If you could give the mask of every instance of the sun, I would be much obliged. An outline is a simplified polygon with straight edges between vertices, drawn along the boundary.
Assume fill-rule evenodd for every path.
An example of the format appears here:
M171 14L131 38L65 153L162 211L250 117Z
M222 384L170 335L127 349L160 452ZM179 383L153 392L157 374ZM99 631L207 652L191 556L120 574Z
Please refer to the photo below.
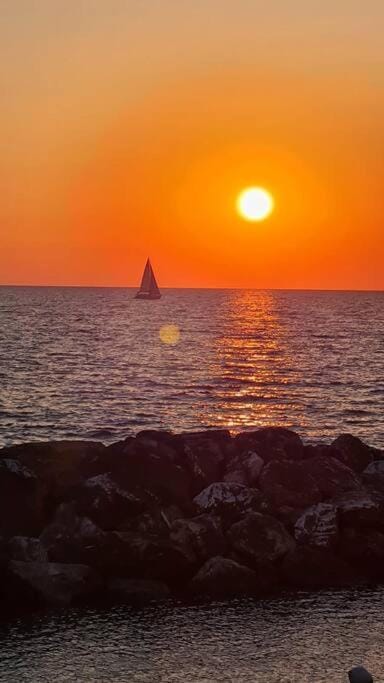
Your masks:
M261 187L248 187L241 192L238 196L236 204L239 215L244 219L248 221L261 221L267 218L272 212L274 208L274 200L271 194L265 189Z

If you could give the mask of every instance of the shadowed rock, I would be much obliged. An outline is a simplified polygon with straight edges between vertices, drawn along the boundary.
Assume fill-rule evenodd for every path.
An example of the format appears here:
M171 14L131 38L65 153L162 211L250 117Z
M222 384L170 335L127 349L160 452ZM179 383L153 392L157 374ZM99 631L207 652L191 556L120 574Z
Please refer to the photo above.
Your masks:
M262 592L263 587L256 572L230 559L222 557L215 557L208 560L194 577L190 585L192 592L202 595L208 595L216 597L228 596L246 594L256 594Z
M128 579L111 579L107 585L107 595L120 603L126 603L134 605L143 605L155 602L160 602L169 599L171 594L167 585L163 582L150 580Z
M330 503L320 503L309 508L300 516L295 525L295 538L298 543L326 549L335 546L337 542L339 533L336 507Z
M9 583L17 593L19 603L41 603L65 605L95 593L100 587L100 581L95 572L87 566L76 564L63 564L40 562L30 562L10 561L8 568Z
M361 489L361 482L354 472L334 458L323 456L319 456L299 462L286 461L272 461L263 469L260 480L260 488L275 507L289 506L299 508L305 508L344 491Z
M288 429L280 427L266 427L254 431L244 432L236 436L235 441L237 448L241 451L248 450L255 451L266 462L283 459L294 460L301 460L304 456L304 445L299 435Z
M273 517L255 512L250 514L242 520L236 523L229 529L228 536L231 546L240 556L257 565L266 565L274 562L280 559L294 548L295 544L292 538L281 523Z
M31 470L18 461L13 459L3 458L0 462L0 535L7 537L18 535L34 535L40 531L44 523L44 512L46 488Z
M358 438L350 434L342 434L333 441L331 445L337 452L334 457L338 458L342 462L351 469L359 473L363 471L374 459L373 451L369 446L365 444Z
M225 551L227 545L223 534L220 519L206 514L190 519L180 519L173 522L170 532L170 539L177 545L184 548L186 553L189 554L192 563L194 562L202 564L210 557L221 554Z

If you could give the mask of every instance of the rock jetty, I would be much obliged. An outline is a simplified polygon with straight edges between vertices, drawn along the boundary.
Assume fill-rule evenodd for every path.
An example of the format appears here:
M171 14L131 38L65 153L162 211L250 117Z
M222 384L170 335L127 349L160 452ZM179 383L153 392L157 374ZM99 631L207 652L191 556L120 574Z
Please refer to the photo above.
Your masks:
M260 596L283 590L347 586L384 580L384 452L369 446L353 435L343 434L330 444L306 445L297 434L284 428L270 427L233 435L225 429L183 434L147 430L108 447L98 442L63 441L17 445L0 450L0 594L3 606L10 610L28 609L52 604L65 605L81 601L103 600L141 604L171 597L222 597L244 595Z

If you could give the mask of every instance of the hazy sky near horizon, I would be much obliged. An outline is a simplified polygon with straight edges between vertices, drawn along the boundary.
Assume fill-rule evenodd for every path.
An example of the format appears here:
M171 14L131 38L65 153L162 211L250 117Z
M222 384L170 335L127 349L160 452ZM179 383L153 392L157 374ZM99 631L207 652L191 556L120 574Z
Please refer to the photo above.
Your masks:
M2 145L0 159L0 284L52 284L131 285L138 283L146 256L151 255L160 284L167 286L222 286L384 289L384 129L384 3L380 0L279 0L187 0L0 0L0 69ZM264 223L250 224L239 219L234 208L238 191L249 185L265 185L275 196L276 212Z

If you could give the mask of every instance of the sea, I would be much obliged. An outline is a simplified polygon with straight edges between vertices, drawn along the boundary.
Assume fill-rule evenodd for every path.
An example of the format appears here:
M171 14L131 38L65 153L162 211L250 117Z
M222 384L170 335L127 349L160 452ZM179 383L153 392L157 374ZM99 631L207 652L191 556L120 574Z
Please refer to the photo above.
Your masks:
M383 617L384 589L379 588L300 594L267 601L245 599L199 605L166 603L139 609L121 606L107 610L82 608L43 613L0 625L0 683L331 683L346 683L348 670L353 666L363 664L374 676L375 683L384 682L384 621Z
M109 443L146 428L192 431L212 427L227 427L234 432L269 425L282 425L296 430L308 441L330 441L341 433L349 432L378 447L384 447L384 292L347 292L260 290L167 289L159 301L135 301L132 288L0 287L0 446L29 441L56 439L93 439Z
M235 432L267 425L281 425L297 430L307 442L331 441L341 433L350 432L377 447L384 447L384 293L250 290L164 289L161 301L136 301L132 289L117 288L1 287L0 292L0 446L52 439L90 439L110 443L147 428L189 431L225 426ZM289 595L264 601L247 599L191 605L174 602L141 608L69 608L0 621L0 683L196 683L334 683L347 680L346 671L355 664L363 664L375 674L375 682L384 681L384 587Z

